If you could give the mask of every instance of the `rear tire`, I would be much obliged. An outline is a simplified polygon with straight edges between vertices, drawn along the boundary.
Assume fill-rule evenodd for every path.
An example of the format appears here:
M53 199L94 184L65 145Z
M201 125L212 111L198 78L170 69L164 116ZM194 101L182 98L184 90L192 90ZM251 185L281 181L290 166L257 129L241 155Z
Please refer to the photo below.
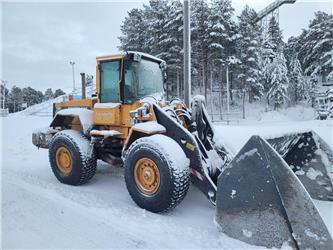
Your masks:
M125 176L126 185L129 193L138 206L152 212L158 213L161 212L165 212L175 207L183 200L187 193L190 182L189 161L186 157L182 149L175 141L168 137L163 135L152 135L154 136L144 137L139 139L134 142L126 152L124 156ZM136 176L138 167L137 166L142 161L148 161L148 165L155 165L158 170L156 174L151 174L157 176L158 188L152 188L149 192L145 192L140 184ZM148 170L148 176L150 174Z
M96 171L97 165L97 158L94 150L90 144L89 140L84 136L81 132L73 130L64 130L55 134L50 143L49 148L49 159L52 170L57 179L61 182L65 184L74 185L81 185L87 183L94 175ZM58 158L62 151L66 159L62 161L66 164L61 164L62 160Z

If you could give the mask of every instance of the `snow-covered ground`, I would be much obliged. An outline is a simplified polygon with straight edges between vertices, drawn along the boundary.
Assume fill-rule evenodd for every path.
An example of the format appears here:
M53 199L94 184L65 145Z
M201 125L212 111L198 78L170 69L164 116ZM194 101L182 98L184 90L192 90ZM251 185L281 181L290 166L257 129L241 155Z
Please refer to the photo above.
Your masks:
M97 173L90 183L77 187L64 185L58 182L54 176L49 165L47 150L38 150L31 144L31 133L36 128L46 126L50 123L50 117L25 116L21 114L0 118L1 141L0 145L2 180L2 248L9 248L235 248L239 249L258 248L231 238L219 232L213 222L215 209L196 188L192 186L184 201L173 211L167 214L153 214L137 207L128 194L124 183L123 170L119 167L112 167L100 162ZM251 135L272 133L309 128L315 131L332 146L332 136L333 126L332 121L293 121L275 118L273 123L264 119L260 121L253 119L234 125L216 125L217 138L223 138L237 151ZM333 207L331 202L315 201L318 208L331 233L333 233Z

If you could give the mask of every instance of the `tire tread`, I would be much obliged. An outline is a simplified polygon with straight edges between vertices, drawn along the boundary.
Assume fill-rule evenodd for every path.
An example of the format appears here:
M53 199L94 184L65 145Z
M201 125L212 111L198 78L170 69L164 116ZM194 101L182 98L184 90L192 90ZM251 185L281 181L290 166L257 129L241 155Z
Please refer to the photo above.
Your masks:
M82 185L86 183L95 175L97 167L97 158L95 153L93 149L92 148L92 152L85 152L85 151L82 145L85 143L90 143L88 139L81 133L79 131L71 130L64 130L55 134L55 135L52 139L50 145L55 141L60 139L65 140L69 140L77 150L80 156L81 162L82 167L81 168L80 178L78 182L72 185ZM50 161L51 163L51 155L51 151L49 151L49 155ZM56 170L52 167L54 174Z
M126 166L126 159L128 155L134 153L133 151L137 151L143 148L154 151L159 153L159 155L163 158L169 163L168 165L170 173L173 178L173 182L174 188L172 194L171 199L167 207L159 213L164 213L169 211L175 208L185 197L189 189L190 183L190 178L189 167L182 169L178 168L174 161L173 156L164 153L158 146L154 144L154 141L150 140L148 136L143 138L139 139L133 143L125 153L123 158ZM129 192L133 200L135 200L131 192ZM172 140L171 138L168 139ZM176 143L175 141L172 142ZM169 145L172 146L174 145Z

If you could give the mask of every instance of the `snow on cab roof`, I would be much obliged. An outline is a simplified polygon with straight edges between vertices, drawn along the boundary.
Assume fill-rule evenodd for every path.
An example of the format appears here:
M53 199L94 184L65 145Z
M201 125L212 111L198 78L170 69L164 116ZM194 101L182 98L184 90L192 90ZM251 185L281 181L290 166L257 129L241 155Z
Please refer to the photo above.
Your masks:
M128 52L122 52L126 54L126 53L131 54L138 54L149 59L160 62L160 63L165 62L165 61L161 59L146 53L134 51L126 51Z
M105 55L96 57L97 60L105 60L114 58L114 59L122 57L129 54L138 54L143 57L160 63L165 63L165 61L159 58L146 53L135 51L122 51L113 54Z

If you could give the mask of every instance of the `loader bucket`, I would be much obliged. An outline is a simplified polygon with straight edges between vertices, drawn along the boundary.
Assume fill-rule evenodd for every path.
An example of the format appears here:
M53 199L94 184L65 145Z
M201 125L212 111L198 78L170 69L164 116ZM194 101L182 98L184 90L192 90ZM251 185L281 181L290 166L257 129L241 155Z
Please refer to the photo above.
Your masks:
M333 241L311 198L299 180L288 165L270 145L267 141L257 136L253 136L220 175L217 184L217 200L215 221L224 233L232 237L254 245L279 248L288 245L293 248L307 249L333 249Z
M283 136L267 140L276 151L280 154L295 173L307 190L312 198L332 201L333 197L332 175L333 173L333 154L332 150L323 139L321 139L314 131Z

